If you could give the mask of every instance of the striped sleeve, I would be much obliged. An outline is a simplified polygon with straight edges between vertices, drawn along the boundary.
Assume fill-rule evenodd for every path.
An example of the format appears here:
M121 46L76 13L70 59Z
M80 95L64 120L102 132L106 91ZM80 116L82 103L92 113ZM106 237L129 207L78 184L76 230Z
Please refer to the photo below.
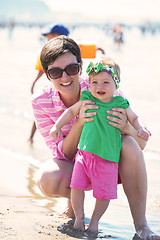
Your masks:
M41 104L38 104L38 101L34 101L36 100L32 99L32 106L34 115L36 122L37 127L39 131L43 137L47 145L51 150L53 155L54 156L58 155L58 157L63 158L64 158L64 156L59 156L58 152L59 153L61 153L61 155L63 155L61 150L60 147L61 145L62 147L62 142L58 148L59 143L63 141L64 137L62 135L61 138L51 138L49 135L50 130L54 124L54 122L51 118L44 110L45 109L41 107Z

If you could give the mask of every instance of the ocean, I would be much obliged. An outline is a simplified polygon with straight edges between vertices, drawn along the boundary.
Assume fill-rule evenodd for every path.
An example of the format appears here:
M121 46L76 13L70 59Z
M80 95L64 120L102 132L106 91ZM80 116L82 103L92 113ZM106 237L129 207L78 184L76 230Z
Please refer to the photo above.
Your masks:
M31 97L30 87L36 75L35 65L37 56L45 41L40 38L40 29L36 27L29 28L19 27L13 29L3 28L0 29L0 111L0 156L5 156L15 159L23 164L27 164L28 170L24 177L26 181L25 189L20 187L21 183L15 186L13 184L11 192L5 193L10 196L28 197L37 204L44 206L50 213L54 210L62 211L62 205L67 200L63 199L53 199L44 197L40 192L35 182L36 173L43 162L45 162L51 155L42 138L38 132L36 132L33 145L29 145L28 140L33 120L33 116L30 99ZM160 32L153 33L147 32L144 34L136 27L124 30L124 44L119 49L114 45L112 33L103 28L98 28L94 26L81 26L73 28L70 35L74 39L79 43L84 43L95 44L105 50L106 54L114 58L119 64L121 68L121 79L120 88L130 102L133 109L143 120L152 134L152 135L144 151L145 160L148 174L148 185L147 216L148 222L152 229L160 234L160 189L159 191L160 176L159 172L160 168L160 150L159 146L160 132L159 118L160 116L160 74L159 67L160 45ZM111 201L110 206L100 221L100 230L99 239L106 235L111 235L110 239L127 240L132 238L134 234L134 229L128 203L121 185L118 188L118 199ZM91 192L86 193L85 210L86 222L90 218L94 205L94 200ZM48 81L44 75L36 84L36 90L45 84ZM5 173L5 159L1 157L0 161L4 162L4 168L0 169L1 174L7 176L8 172ZM18 176L20 169L16 169L14 174ZM88 61L84 60L84 69ZM0 197L4 196L0 191ZM99 53L97 53L97 58L99 57Z

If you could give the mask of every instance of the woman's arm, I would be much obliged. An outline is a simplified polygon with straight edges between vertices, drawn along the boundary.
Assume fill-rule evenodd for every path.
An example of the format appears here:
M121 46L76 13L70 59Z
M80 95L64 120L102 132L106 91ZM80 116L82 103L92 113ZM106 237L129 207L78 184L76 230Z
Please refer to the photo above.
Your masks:
M107 119L110 120L109 124L114 127L117 127L123 133L127 135L129 135L133 137L137 142L143 151L144 147L145 148L147 141L144 140L138 137L137 134L138 131L127 121L127 117L125 109L119 108L113 108L112 111L107 111L107 113L114 116L107 116ZM119 118L116 118L117 116ZM114 117L115 115L116 117Z
M48 114L46 114L46 113L39 103L36 100L32 99L32 106L34 117L35 117L36 123L37 128L44 139L44 140L46 144L51 150L51 151L55 151L59 142L62 141L63 137L60 139L54 139L49 136L49 133L51 128L54 124L54 122Z

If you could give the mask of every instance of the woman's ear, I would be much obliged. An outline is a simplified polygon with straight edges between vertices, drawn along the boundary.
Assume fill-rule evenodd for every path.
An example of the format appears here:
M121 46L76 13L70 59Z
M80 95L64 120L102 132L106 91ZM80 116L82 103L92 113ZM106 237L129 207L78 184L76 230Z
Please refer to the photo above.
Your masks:
M80 70L80 76L82 73L83 61L81 61Z

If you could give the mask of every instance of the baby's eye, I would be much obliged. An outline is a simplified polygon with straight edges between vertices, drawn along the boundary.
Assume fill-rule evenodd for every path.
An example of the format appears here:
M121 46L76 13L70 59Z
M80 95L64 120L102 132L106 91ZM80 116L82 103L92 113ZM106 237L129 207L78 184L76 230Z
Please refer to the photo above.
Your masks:
M96 84L97 82L98 81L93 81L92 84Z
M105 84L110 83L108 81L104 81Z

